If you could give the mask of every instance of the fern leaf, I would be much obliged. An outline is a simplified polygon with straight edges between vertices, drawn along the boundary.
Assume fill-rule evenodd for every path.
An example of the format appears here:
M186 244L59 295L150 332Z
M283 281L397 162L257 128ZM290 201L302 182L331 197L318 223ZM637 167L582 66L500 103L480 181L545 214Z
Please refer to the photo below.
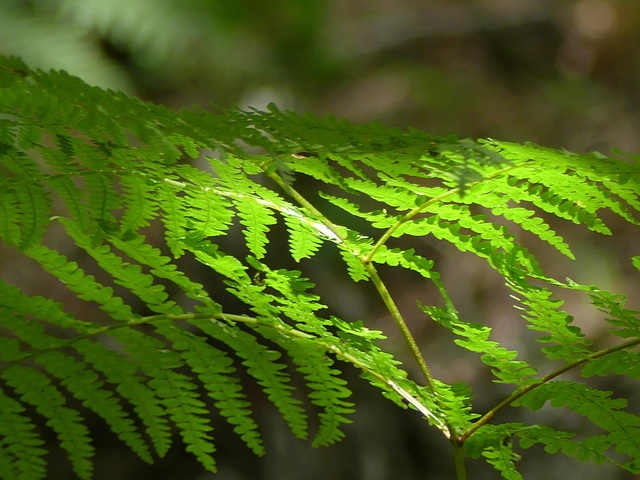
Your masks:
M352 281L370 280L383 292L375 269L378 264L414 272L435 284L447 307L421 306L422 310L455 335L458 346L478 354L499 382L526 388L533 385L535 369L513 352L492 341L489 327L461 321L431 261L412 248L392 244L400 237L433 237L484 259L506 279L530 328L539 333L544 355L581 369L584 376L618 373L638 378L640 369L636 351L610 349L597 354L552 293L556 287L587 293L619 337L633 338L620 348L634 346L640 334L637 312L624 308L624 298L601 289L547 278L535 257L518 242L511 226L525 230L572 259L571 247L551 227L550 215L609 235L608 212L630 223L639 223L638 163L504 142L435 137L413 129L403 131L376 124L357 126L330 116L322 119L269 107L268 112L232 110L213 113L195 109L176 112L116 93L93 88L66 74L31 71L18 61L0 59L0 238L19 253L25 253L84 302L106 313L94 322L75 318L59 304L0 282L1 369L0 413L7 423L0 426L0 477L45 476L42 445L27 412L35 410L54 431L79 477L90 478L92 449L80 411L94 410L124 442L146 462L168 453L174 429L204 468L214 471L214 445L207 401L211 403L252 451L261 455L265 448L235 367L241 365L279 411L295 435L306 439L311 421L302 405L318 413L314 446L340 441L353 406L334 359L344 360L360 369L363 377L397 405L416 410L452 441L464 439L470 456L483 456L507 479L520 479L512 439L517 437L524 448L541 443L549 453L561 452L581 460L615 462L616 454L630 457L621 467L633 472L640 470L640 419L624 410L624 400L570 381L539 383L514 403L536 409L549 402L556 407L567 407L602 429L603 433L576 441L569 433L529 424L486 425L488 419L518 396L521 389L483 417L472 411L469 386L439 382L423 367L428 387L411 380L405 367L377 343L384 335L359 323L319 315L325 306L302 271L279 268L268 255L270 230L282 217L294 261L317 256L323 244L339 250ZM226 288L252 316L227 313L204 286L180 271L178 256L192 257L224 281ZM50 246L49 230L79 248L100 281ZM233 225L241 228L247 257L228 255L211 238L229 235ZM304 196L305 178L311 178L319 192ZM207 159L206 169L188 165L188 159ZM173 258L152 242L162 236ZM307 387L297 391L294 379L301 376ZM135 306L155 313L144 317ZM393 315L407 338L401 317Z
M313 443L314 446L318 446L332 444L341 439L344 435L340 428L340 423L348 423L352 422L344 416L353 412L353 403L343 400L352 394L345 386L347 382L336 375L341 371L330 368L333 362L324 354L318 355L314 358L307 352L311 351L305 348L302 354L295 354L295 348L289 348L288 352L292 354L294 358L298 358L299 371L303 374L309 388L313 389L309 396L313 403L323 409L319 414L320 423L318 431Z
M17 401L11 398L0 390L0 410L4 419L0 423L0 451L4 452L0 459L0 469L3 473L3 478L30 479L38 480L46 478L46 462L43 457L47 453L42 440L35 430L35 426L25 414L25 408Z
M289 247L292 258L297 262L304 258L311 258L319 249L323 242L323 238L318 236L316 231L307 224L290 215L285 215L284 218L289 234Z
M154 184L136 175L125 175L120 178L123 191L123 197L126 207L120 220L121 228L124 231L135 231L140 228L148 226L150 221L158 214L159 205L158 207L156 196L158 187Z
M158 200L162 205L164 213L162 217L165 227L165 234L167 243L175 257L179 257L185 252L181 245L185 238L189 235L201 238L220 235L226 232L233 217L228 200L203 183L203 173L186 165L182 165L171 173L160 170L160 176L155 177L157 173L152 170L147 178L157 187L154 191L158 196Z
M158 199L161 203L164 212L163 221L165 228L165 237L167 245L175 258L181 257L184 253L184 249L181 244L187 236L187 230L182 222L184 215L184 208L179 199L181 192L180 188L174 184L169 182L164 182L159 184L157 191Z
M435 406L434 411L438 411L446 420L446 426L454 432L461 432L465 431L472 425L474 420L480 417L481 415L472 411L471 398L471 388L463 382L449 385L442 382L436 381L438 402L434 402ZM419 390L423 392L422 399L427 396L426 387L419 387Z
M165 344L159 340L142 334L132 329L120 329L113 331L114 336L125 345L124 349L132 359L150 378L147 384L158 398L172 422L177 426L188 451L192 453L207 470L215 471L215 462L211 454L214 450L212 438L209 433L212 429L206 416L208 412L197 391L197 387L189 377L176 371L184 363L176 352L165 348Z
M397 248L390 249L384 245L375 254L373 261L387 264L391 266L396 266L400 265L406 269L415 271L426 278L431 278L439 275L431 270L435 262L416 254L414 249L404 250Z
M258 455L264 454L264 446L256 423L251 417L251 405L242 392L237 378L231 376L235 371L231 361L224 352L207 344L205 339L181 330L164 328L161 332L171 339L174 348L181 352L181 355L202 382L209 394L215 401L215 405L219 410L220 414L234 427L234 431L238 434L251 450ZM202 322L194 322L196 326Z
M127 322L138 317L131 310L130 306L126 305L122 299L113 295L113 290L96 282L93 276L85 275L83 270L74 262L69 262L66 257L44 246L29 248L25 253L39 262L43 269L57 277L73 291L77 293L80 299L95 302L114 319Z
M218 245L214 244L207 240L198 240L191 238L187 238L183 246L193 253L197 260L230 280L235 284L240 285L247 285L251 284L251 280L247 272L247 267L238 259L221 251Z
M568 456L572 456L581 461L589 461L599 464L608 461L618 464L603 454L609 447L606 437L601 435L589 437L580 441L573 440L574 434L567 432L558 431L546 426L538 425L533 425L526 428L518 429L517 434L520 438L520 445L524 448L528 448L538 443L543 444L546 452L552 454L560 452Z
M14 365L7 368L2 372L2 376L20 397L23 402L33 405L40 414L47 419L47 423L56 433L60 442L60 446L66 451L75 473L81 479L90 479L92 474L93 466L90 459L94 453L94 449L90 441L90 434L77 411L66 406L64 397L57 388L52 385L50 379L44 374L36 370L19 365Z
M93 213L84 200L86 195L85 191L75 182L73 178L80 178L85 171L74 157L74 146L79 142L62 132L56 135L56 143L60 148L45 148L40 150L44 160L58 175L51 175L48 179L51 185L64 203L70 216L74 217L85 233L97 228L95 224L90 224L90 219L101 219L99 215L94 217ZM95 175L101 175L97 171Z
M318 236L318 232L323 233L331 239L334 235L327 233L326 228L309 218L272 191L248 179L245 175L255 173L249 162L243 162L239 159L227 154L225 162L209 158L212 167L219 176L221 184L230 190L230 195L238 209L242 224L246 227L244 233L250 252L259 259L264 257L264 246L268 240L266 234L270 225L276 224L271 211L278 211L284 219L290 235L289 240L290 250L294 259L298 261L302 258L310 257L319 247L322 242L322 238ZM258 172L262 172L263 168L259 167Z
M0 208L0 234L5 235L9 245L17 245L22 249L39 243L45 233L51 213L51 201L42 182L42 177L34 161L12 147L5 147L2 152L2 162L0 166L0 186L2 190L4 208Z
M53 349L62 347L65 343L62 339L49 334L45 334L44 329L44 324L33 319L28 319L18 315L13 315L2 319L2 326L4 327L21 340L36 349Z
M19 220L21 215L18 210L18 203L15 195L11 192L9 192L3 188L3 190L0 194L0 234L4 240L8 245L19 245L22 234L19 224Z
M182 165L175 171L188 183L184 186L184 190L178 194L181 201L181 210L186 218L190 230L196 232L203 237L217 236L225 233L231 223L233 215L230 202L225 196L210 188L212 178L206 173L187 165ZM176 219L183 223L185 219Z
M116 386L117 392L131 403L136 413L143 423L146 431L154 446L156 452L161 458L165 455L171 444L170 430L165 416L165 410L162 406L160 400L153 390L144 383L137 366L122 355L106 348L99 343L86 340L74 343L74 347L96 371L101 372L110 383Z
M640 441L638 441L638 433L640 429L640 418L622 410L627 406L627 400L620 398L610 398L611 392L602 391L590 388L584 385L572 382L546 382L519 399L516 404L537 410L548 400L555 407L566 406L575 412L586 417L605 431L606 435L597 437L597 441L600 445L598 452L602 453L614 445L617 452L627 454L630 458L635 459L640 455Z
M412 209L416 204L417 195L411 191L401 188L390 186L385 184L379 185L370 180L352 179L346 179L346 184L349 188L359 192L373 199L395 208L399 211L404 211Z
M536 444L542 444L546 453L550 454L561 453L575 458L580 461L598 463L611 462L632 472L638 471L630 463L622 465L613 459L608 457L604 453L611 447L605 436L599 435L588 437L578 441L575 433L560 431L544 425L530 425L522 423L507 423L499 425L484 425L471 437L465 443L465 451L473 458L478 458L487 447L498 448L505 443L510 444L513 438L518 438L520 447L527 449Z
M476 459L481 457L483 452L489 447L499 448L500 444L511 440L515 433L529 426L523 423L505 423L503 424L487 424L483 425L471 436L465 441L464 445L465 453L471 458Z
M520 456L514 453L512 449L509 445L501 445L498 447L489 447L484 450L482 454L486 459L488 463L492 465L495 469L499 471L502 477L507 480L523 480L522 475L517 470L515 466L516 462L520 460Z
M534 194L527 195L528 191L520 184L515 184L514 179L505 174L504 178L498 177L489 182L482 182L472 187L474 195L462 198L458 201L478 204L491 209L492 214L500 216L526 230L532 233L570 258L574 258L573 253L562 237L552 230L548 223L542 219L536 211L528 208L514 206L510 204L510 200L517 204L521 201L526 199L535 204L537 200Z
M125 443L144 460L151 463L152 459L144 442L133 424L117 401L107 391L102 389L98 377L83 364L72 358L50 350L64 346L68 342L50 335L44 335L44 324L15 315L2 319L1 325L34 349L44 351L34 358L52 375L62 380L63 385L76 397L105 420ZM15 303L23 313L54 313L51 317L39 317L55 320L57 316L65 320L57 323L64 327L81 326L88 333L96 329L87 329L83 322L69 321L66 314L50 307L57 304L41 301L35 296L33 304L21 308L20 302ZM98 363L104 363L105 356L110 352L91 342L85 341L73 344L76 349ZM117 375L106 375L111 380L127 381L123 374L127 369L121 364ZM9 289L9 293L16 294L15 289ZM149 398L145 398L146 405L150 405ZM3 355L5 360L13 360ZM97 362L97 358L103 359ZM129 373L135 374L135 370Z
M153 459L145 442L137 430L135 425L118 400L107 390L103 389L96 373L87 368L87 365L59 352L47 352L35 358L37 362L45 368L48 373L62 381L62 385L69 390L72 395L79 400L87 407L104 419L114 433L125 443L142 459L148 463L152 463Z
M236 207L241 221L245 228L243 231L248 249L257 258L263 258L266 252L265 246L268 241L267 234L269 230L269 225L274 225L276 221L272 214L258 203L251 199L246 200L235 200Z
M505 228L486 222L486 218L481 216L472 216L468 207L464 205L454 204L436 204L431 207L424 207L425 212L432 211L435 215L409 220L402 216L397 216L387 214L386 210L369 212L362 212L359 207L345 199L325 194L321 194L327 200L351 214L368 220L373 227L388 229L392 236L400 236L406 234L420 236L431 234L437 238L449 241L461 251L471 251L484 258L490 259L493 265L504 274L511 274L511 272L502 268L504 254L498 253L501 248L510 258L515 259L530 273L540 273L536 260L514 241L514 237L506 234ZM397 204L402 205L406 208L414 208L420 197L412 193L404 192L409 197L405 197ZM477 235L466 234L463 228L466 228ZM422 204L426 205L423 197Z
M593 305L606 315L605 320L613 326L612 332L618 336L624 338L640 336L640 311L636 311L624 308L626 298L622 295L615 295L607 291L594 286L582 286L573 282L569 282L567 287L586 291L590 298Z
M525 386L536 382L536 379L531 377L537 372L528 363L522 360L515 360L519 352L508 350L500 346L497 342L489 340L491 328L483 325L461 321L456 314L447 309L436 307L425 306L419 303L419 307L435 321L449 329L455 334L462 338L454 340L456 344L472 352L481 353L481 361L492 368L492 372L496 378L495 383L506 383L521 386Z
M330 335L325 326L332 322L317 317L316 311L326 308L325 304L318 303L319 297L309 291L315 286L308 278L301 276L302 271L281 269L273 270L256 259L248 257L248 262L264 276L264 287L273 289L277 293L272 295L268 294L262 289L261 293L262 301L265 305L264 311L268 313L267 303L277 308L270 309L276 314L274 315L267 313L270 322L276 322L276 317L279 312L295 322L297 328L303 331L315 333L325 338Z
M294 435L300 438L306 438L308 426L306 414L300 406L301 401L293 397L291 392L294 388L290 383L290 376L284 371L287 366L277 361L281 356L280 352L269 349L257 341L255 336L236 327L209 322L202 322L198 325L206 334L223 342L233 349L247 368L248 373L255 378L269 399L278 409L289 426Z
M97 324L77 319L63 310L63 305L46 298L39 296L29 296L24 294L21 290L14 286L8 285L0 280L0 324L5 326L2 319L14 315L19 315L32 317L38 319L65 329L70 328L83 333L91 332L97 325Z
M536 159L527 163L535 164L544 162L544 169L532 168L520 171L516 169L509 173L527 182L534 182L542 188L536 196L539 200L530 199L537 202L537 206L563 218L579 223L585 223L590 229L604 233L609 233L608 229L596 215L597 209L608 208L631 223L639 222L629 212L627 204L638 211L638 196L637 191L611 181L612 175L632 172L634 167L596 154L579 156L533 145L518 145L505 142L492 142L494 146L507 158L514 157ZM626 206L610 193L609 187L613 187L619 195L627 201ZM563 175L548 175L554 170ZM581 184L578 189L575 184Z
M151 310L160 313L182 313L182 309L174 302L168 299L168 295L160 285L154 285L154 279L152 275L143 273L139 265L126 263L119 256L115 255L107 245L93 247L91 239L84 235L71 222L61 219L69 234L75 241L77 245L83 248L95 259L102 269L114 276L114 281L136 294Z
M348 273L352 280L356 282L369 279L369 275L366 270L361 260L354 253L354 252L345 248L340 248L340 252L341 256L345 262L347 269Z
M581 374L585 377L589 377L595 375L605 376L614 372L620 375L625 375L633 378L640 379L640 355L636 352L632 352L625 350L621 350L590 360L582 369Z
M132 259L150 268L150 273L157 277L171 281L188 297L206 306L209 312L220 313L221 307L212 300L204 289L203 285L192 281L174 264L170 263L171 259L161 254L160 250L147 243L144 236L131 233L126 233L126 240L113 236L108 239L116 248Z
M363 326L361 321L353 322L346 322L336 317L331 317L331 321L338 330L337 335L342 341L328 345L329 349L340 356L348 359L362 370L361 376L382 391L384 396L403 408L412 408L417 410L425 416L429 422L448 434L448 428L445 421L447 413L442 411L435 399L434 394L420 387L414 382L408 379L406 371L400 368L400 363L390 354L382 350L374 341L385 338L380 331L370 330ZM458 399L454 399L457 395L452 393L450 387L445 387L441 392L439 387L435 395L447 397L454 403L458 403ZM457 415L455 420L465 424L476 416L463 415L459 419ZM464 406L460 411L466 410Z
M326 355L326 351L320 349L278 334L274 334L272 330L262 328L261 333L283 347L291 357L297 368L303 375L310 392L309 397L313 404L322 409L318 415L319 421L318 431L313 442L313 446L319 446L332 444L344 437L344 433L340 430L341 423L350 423L349 419L344 416L353 412L353 404L345 399L351 395L350 390L345 387L346 381L339 377L340 371L332 367L333 361Z
M548 335L538 338L538 342L551 343L555 345L540 349L551 359L563 359L569 362L582 358L587 358L590 353L588 346L590 342L577 326L572 325L573 318L559 308L564 303L560 300L553 300L551 291L541 289L525 289L520 286L510 284L509 286L517 293L527 297L519 300L524 307L525 314L523 317L530 323L526 326L533 330L548 333Z

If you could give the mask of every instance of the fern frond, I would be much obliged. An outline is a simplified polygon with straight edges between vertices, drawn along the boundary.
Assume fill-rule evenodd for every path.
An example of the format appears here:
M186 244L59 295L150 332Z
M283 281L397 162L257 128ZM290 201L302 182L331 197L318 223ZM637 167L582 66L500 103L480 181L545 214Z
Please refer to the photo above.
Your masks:
M557 381L546 383L528 393L516 401L515 405L522 405L534 410L540 409L546 401L550 401L553 406L558 407L565 406L577 413L586 417L593 423L603 429L607 434L597 437L597 441L600 445L599 452L603 452L614 446L617 452L628 455L632 459L637 459L640 454L640 443L638 435L640 428L640 417L622 410L627 406L627 401L622 398L611 398L611 392L597 390L578 383Z
M473 458L478 458L488 449L496 450L506 446L510 448L514 439L518 438L519 447L527 449L537 444L542 444L546 453L550 454L561 453L568 456L575 457L578 461L600 463L609 462L632 472L637 471L630 462L623 465L603 454L610 446L604 436L598 435L579 440L575 439L575 433L560 431L544 425L530 425L522 423L507 423L499 425L485 425L465 442L465 451Z
M91 479L93 468L91 460L94 454L94 448L91 444L89 432L77 410L65 406L66 401L64 395L51 383L51 379L46 375L34 369L19 365L12 365L2 371L1 375L8 385L12 387L22 402L32 405L40 415L47 419L47 425L54 430L60 442L60 446L66 451L75 473L80 479Z
M344 261L347 267L347 271L351 279L356 282L363 280L368 280L369 276L361 260L356 253L360 250L358 246L351 249L340 246L340 254Z
M116 391L131 403L135 412L142 422L158 456L163 458L171 444L170 429L160 399L154 390L150 388L139 374L140 370L138 366L128 360L125 356L104 347L101 343L84 339L73 344L74 349L84 357L87 363L91 365L97 371L104 375L107 381L116 386Z
M0 411L2 411L3 419L0 423L0 450L4 458L0 460L0 469L2 469L2 478L45 479L47 474L45 458L43 458L47 451L44 447L44 442L37 433L35 426L25 414L25 409L23 405L0 390Z
M207 311L214 313L220 313L221 307L209 297L208 293L204 289L203 285L195 282L190 279L172 263L169 257L162 255L161 251L146 242L146 238L141 235L137 235L128 231L123 235L127 238L120 238L116 236L109 237L110 243L119 250L129 257L150 269L150 273L156 277L171 281L188 297L207 307Z
M0 60L0 239L17 254L30 257L88 307L103 310L99 319L76 319L63 305L0 281L0 379L0 413L7 421L0 428L0 476L44 478L43 445L27 412L36 411L55 433L79 478L90 478L93 448L80 411L93 410L126 445L145 461L167 454L175 431L206 470L216 470L210 410L215 409L255 454L266 450L239 377L241 372L258 385L297 437L306 438L317 424L314 446L338 442L353 407L336 359L354 365L368 381L397 405L417 411L461 451L484 458L507 479L520 479L512 438L519 438L524 449L534 444L584 460L615 462L609 451L625 454L631 459L620 466L634 472L640 467L640 420L625 410L625 401L578 383L550 381L561 373L581 367L584 376L614 373L640 377L638 312L624 308L624 298L596 287L549 278L538 261L516 236L520 228L572 259L571 246L552 228L554 216L608 235L610 213L630 224L640 223L639 163L505 142L435 137L413 129L404 131L375 124L357 126L333 117L320 118L278 110L175 111L89 86L64 73L31 71L18 60ZM504 278L529 329L540 333L541 353L565 366L537 380L529 359L492 341L490 328L460 318L432 261L421 253L420 242L430 236L483 259ZM473 411L469 386L443 383L434 377L377 268L382 265L418 274L438 289L444 306L419 306L433 320L457 336L456 345L480 355L499 383L512 384L517 390L483 416ZM338 251L353 282L365 280L379 293L425 379L423 386L383 346L383 333L366 328L363 322L321 315L330 299L319 297L307 275L307 259L320 260L320 247ZM548 401L555 407L568 407L605 432L577 442L569 433L521 423L488 425L497 412L512 404L537 409ZM617 336L631 340L596 353L554 293L557 288L587 293ZM231 310L219 303L215 286L182 272L182 258L193 259L237 300ZM281 222L297 271L270 255ZM226 246L236 231L242 246ZM396 241L401 237L418 243L409 247Z
M516 178L505 175L505 178L498 177L487 183L479 183L473 187L474 195L458 200L462 202L476 203L490 210L492 214L503 218L532 233L570 258L574 258L572 251L561 236L557 234L541 216L534 209L514 206L510 202L517 204L526 199L535 205L537 201L537 195L528 191L528 184L516 183Z
M113 295L113 289L96 282L94 276L86 275L77 263L68 261L66 257L58 252L40 244L23 252L38 262L44 270L55 276L71 290L76 293L80 299L95 302L114 319L126 322L136 318L130 307L119 297Z
M146 304L149 309L157 313L176 314L182 313L182 309L173 301L168 299L168 295L162 285L154 285L154 277L149 274L143 273L140 265L124 262L122 258L113 253L107 244L96 247L92 246L91 239L78 230L71 222L61 219L70 237L74 239L75 243L93 257L101 268L114 276L115 283L123 286L136 295Z
M608 208L629 222L637 224L639 219L633 216L629 208L639 213L638 190L633 188L632 184L627 185L623 182L611 181L617 177L632 178L638 167L631 164L617 161L599 154L577 155L529 144L525 145L493 141L486 144L495 148L507 158L528 158L530 167L523 170L515 169L509 173L515 176L525 185L536 185L537 195L528 199L541 208L560 217L579 223L585 223L590 229L604 233L609 233L608 229L596 215L597 210ZM549 171L555 171L560 175L550 175ZM544 169L538 166L543 163Z
M279 334L274 334L272 330L261 329L261 333L283 347L304 377L307 386L311 391L308 396L313 404L322 409L318 415L319 424L313 445L318 446L332 444L344 437L344 433L339 429L342 423L352 422L344 416L354 412L353 404L345 399L351 395L351 391L345 387L346 381L339 377L341 371L333 367L333 361L326 355L326 351Z
M541 349L551 360L562 359L568 362L583 358L587 358L590 352L588 347L591 343L578 326L572 325L573 319L567 312L560 310L563 300L553 300L553 295L549 290L532 288L524 289L521 285L507 284L511 289L526 298L515 297L524 307L516 307L522 309L524 313L523 317L529 322L526 328L549 334L536 339L540 342L555 344Z
M568 287L586 291L590 298L593 305L600 311L606 315L604 319L614 327L611 331L616 335L622 338L627 338L640 337L640 311L631 310L624 307L627 299L622 295L615 295L607 291L594 286L583 286L579 285L574 282L569 282Z
M289 215L285 215L284 220L288 230L289 236L288 240L290 252L292 257L295 261L299 261L304 258L310 258L317 252L322 245L324 239L318 236L316 231L305 222L302 222L294 216Z
M599 463L610 462L620 467L628 470L632 472L637 472L637 467L633 467L631 462L623 465L603 454L610 446L607 441L605 436L599 435L593 436L579 441L573 440L574 434L555 430L551 428L540 425L532 425L522 429L518 429L517 434L520 439L519 443L523 448L527 448L538 443L543 444L546 452L552 454L560 452L565 455L574 457L580 461Z
M177 329L172 329L170 336L173 342L173 347L180 351L182 356L199 378L208 391L209 396L215 400L215 405L219 410L220 414L233 426L234 430L254 453L261 456L265 451L257 425L251 417L251 404L242 392L237 378L230 376L236 371L231 360L223 351L207 344L205 339Z
M299 438L307 438L308 423L306 414L300 405L301 401L292 395L295 386L291 385L290 375L285 371L286 365L278 361L283 355L279 352L268 348L256 340L255 336L236 327L224 326L211 322L202 322L197 325L206 333L212 337L221 340L234 350L247 368L248 373L255 378L269 399L278 409L294 434Z
M75 149L80 147L78 140L68 135L64 132L60 132L55 136L57 148L42 148L41 153L43 160L58 174L50 176L51 186L62 200L69 213L81 226L84 231L91 232L97 228L97 221L103 221L98 212L93 212L85 202L86 193L77 183L88 170L75 160ZM102 172L94 170L94 174L100 176ZM85 149L80 151L85 154Z
M430 206L426 196L407 191L401 194L407 197L395 204L387 204L391 207L402 205L404 210L411 210L407 216L387 214L386 208L369 212L361 212L360 207L345 199L322 193L322 197L351 214L368 220L372 227L386 229L390 236L396 237L406 235L421 237L432 235L438 239L448 241L462 251L470 251L483 258L489 259L492 265L499 269L503 274L511 274L503 266L503 258L506 254L529 272L539 274L540 270L536 260L522 247L514 241L515 237L508 234L506 227L486 222L486 216L472 215L468 206L455 203L451 204L434 202ZM413 219L416 214L431 212L430 216ZM384 245L378 241L374 251L376 252ZM440 193L442 197L449 195Z
M6 240L9 245L19 245L21 249L37 244L45 234L51 211L51 200L42 182L43 178L36 163L18 150L10 146L4 146L0 151L2 161L0 165L0 188L2 192L2 207L0 207L0 232Z
M349 361L362 370L361 376L375 386L382 390L384 396L403 408L411 408L420 412L430 423L440 429L445 436L450 437L451 432L446 423L447 414L439 404L437 398L448 398L450 402L455 404L466 403L464 395L460 396L453 392L450 387L440 383L433 386L437 388L435 393L417 384L408 378L407 373L401 367L401 363L390 354L384 351L376 344L376 340L385 338L382 332L364 327L361 321L353 322L347 322L335 317L331 317L331 321L338 330L337 336L342 340L338 343L332 343L328 345L329 350L335 353L340 357ZM465 424L476 416L472 415L456 416L455 421L461 424ZM468 405L456 410L460 412L468 410Z
M40 296L30 296L23 293L19 288L12 286L0 281L0 324L4 325L4 321L12 316L17 315L35 318L64 329L73 329L79 332L86 333L91 331L98 326L97 324L80 320L65 312L62 305L51 300Z
M201 183L204 173L185 165L181 165L171 177L163 179L153 179L159 186L157 191L165 214L163 220L166 230L167 243L176 257L183 255L182 243L189 234L201 238L220 235L228 231L233 215L229 208L229 201ZM187 184L181 179L187 180Z
M515 360L519 353L515 351L511 351L499 346L498 342L489 340L491 328L480 324L461 321L455 313L443 308L423 305L419 302L419 307L435 321L451 331L461 338L455 340L456 344L472 352L482 354L481 361L492 368L492 372L496 378L495 382L513 384L519 386L525 386L537 382L532 376L536 374L536 370L523 360Z
M123 197L126 207L120 220L121 229L126 232L129 231L134 232L140 228L148 226L151 220L159 214L159 206L156 198L158 186L137 175L126 175L121 177L120 181L123 191Z
M640 379L640 354L637 352L631 352L627 350L620 350L622 351L613 352L588 362L582 369L581 374L586 377L595 375L606 376L613 372L619 375L623 375L638 379Z
M251 257L247 257L247 261L264 277L261 292L264 302L268 302L273 305L277 305L277 310L296 323L296 327L302 330L319 334L324 337L329 332L323 327L331 322L318 317L315 312L326 308L325 304L318 303L319 297L309 291L315 286L308 278L301 276L302 271L282 269L272 270L265 264ZM270 294L264 291L268 288L273 289L274 294Z
M215 449L209 433L212 429L207 418L208 411L197 390L197 386L190 377L176 370L185 364L176 351L168 350L162 341L132 329L117 329L112 331L117 340L124 345L123 349L149 378L147 385L152 388L164 408L164 412L178 428L187 450L193 454L207 470L215 471L215 462L211 454ZM161 335L172 331L171 325L163 328L163 322L159 322L158 331ZM161 438L162 443L167 443L167 439ZM161 432L164 438L166 432Z
M271 212L254 201L237 201L235 202L241 222L245 228L243 232L245 236L247 246L250 252L258 258L263 258L266 253L265 245L268 241L267 234L269 230L269 225L274 225L276 221Z
M511 449L511 446L502 444L497 447L487 447L482 454L490 465L492 465L501 475L505 480L523 480L522 476L518 471L515 464L522 458Z
M59 379L64 387L77 399L81 401L83 405L102 417L114 433L142 459L148 463L152 463L153 459L145 442L133 422L120 403L109 391L102 388L103 384L95 373L87 365L59 352L51 351L39 355L36 360L49 374Z

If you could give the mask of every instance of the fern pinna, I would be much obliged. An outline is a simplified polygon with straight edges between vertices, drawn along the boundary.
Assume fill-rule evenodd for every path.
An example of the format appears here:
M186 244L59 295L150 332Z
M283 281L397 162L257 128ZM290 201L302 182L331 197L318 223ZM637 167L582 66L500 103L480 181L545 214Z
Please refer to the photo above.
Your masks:
M560 452L584 461L612 462L631 472L640 472L640 418L625 409L627 401L577 381L557 378L572 369L587 376L617 374L640 378L640 321L636 312L624 308L624 298L593 286L547 277L534 256L509 231L508 224L519 226L570 258L571 246L550 226L553 215L603 234L611 233L600 212L607 210L628 222L638 225L640 166L636 158L615 159L596 154L578 155L528 144L434 137L413 129L407 131L279 111L230 110L212 113L197 109L176 112L110 91L93 88L64 73L32 71L15 58L0 62L0 237L8 251L29 257L54 281L68 289L80 301L104 313L82 316L57 298L44 298L28 286L0 282L0 378L0 478L38 479L47 477L46 445L32 415L43 417L79 478L91 479L94 445L82 416L92 410L146 463L167 454L177 430L187 448L207 470L215 471L211 403L253 452L263 455L265 448L248 394L239 380L239 367L252 377L298 437L306 438L312 430L315 446L337 442L354 406L336 360L357 366L363 376L397 405L418 411L451 442L458 478L465 477L464 457L482 457L506 479L519 479L516 449L542 443L549 453ZM542 352L557 368L542 374L523 357L491 340L491 328L460 317L431 259L421 256L419 238L430 236L482 258L504 278L524 322L538 335ZM415 272L434 284L443 297L439 305L419 305L429 318L455 335L457 346L479 354L497 382L512 386L501 402L487 412L475 412L469 388L434 378L378 268L382 265ZM353 282L370 281L394 320L423 377L414 379L382 346L383 333L366 327L367 319L343 319L322 313L326 308L303 272L285 268L269 256L271 229L286 228L289 254L302 267L323 248L337 249ZM495 423L494 415L516 404L536 411L548 402L586 417L601 433L584 438L540 424ZM620 340L603 350L595 349L565 311L555 293L564 289L585 292ZM182 269L184 259L200 264L222 281L227 293L212 291ZM303 177L320 186L315 194L296 188ZM397 237L415 238L415 249L393 246ZM243 240L241 246L222 242L229 235ZM296 371L307 386L300 389L291 375ZM236 298L229 306L219 303L220 298Z

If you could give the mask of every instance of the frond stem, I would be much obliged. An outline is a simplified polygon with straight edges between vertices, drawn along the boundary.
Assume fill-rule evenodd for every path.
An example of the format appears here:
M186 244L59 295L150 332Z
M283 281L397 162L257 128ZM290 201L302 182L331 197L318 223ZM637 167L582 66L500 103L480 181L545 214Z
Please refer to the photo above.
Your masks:
M483 416L468 430L458 438L458 443L462 444L474 433L481 427L486 424L499 412L510 405L515 401L536 388L565 373L598 358L602 357L611 353L640 345L640 337L618 345L601 350L552 372L536 382L517 390L489 411Z
M456 474L456 480L467 480L464 446L454 441L451 442L453 450L454 463Z
M427 383L429 389L436 399L437 398L434 378L415 340L390 293L378 273L376 268L372 263L362 259L363 264L379 294L391 315L402 335L411 353L419 367Z

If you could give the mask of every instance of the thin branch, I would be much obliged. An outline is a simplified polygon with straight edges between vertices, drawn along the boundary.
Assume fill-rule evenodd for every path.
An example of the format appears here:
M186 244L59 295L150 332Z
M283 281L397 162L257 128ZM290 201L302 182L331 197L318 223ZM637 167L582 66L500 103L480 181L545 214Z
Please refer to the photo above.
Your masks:
M457 439L458 443L462 444L474 433L481 427L486 424L499 412L510 405L515 401L536 388L569 371L585 364L591 361L614 352L640 345L640 337L621 344L598 351L580 360L571 363L553 372L536 382L517 390L483 416L468 430Z

